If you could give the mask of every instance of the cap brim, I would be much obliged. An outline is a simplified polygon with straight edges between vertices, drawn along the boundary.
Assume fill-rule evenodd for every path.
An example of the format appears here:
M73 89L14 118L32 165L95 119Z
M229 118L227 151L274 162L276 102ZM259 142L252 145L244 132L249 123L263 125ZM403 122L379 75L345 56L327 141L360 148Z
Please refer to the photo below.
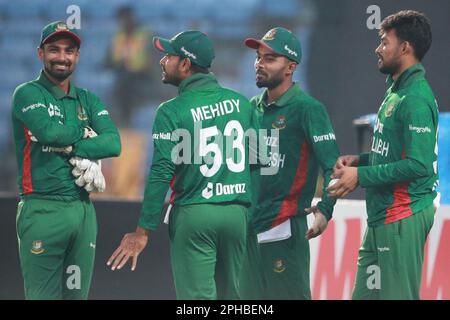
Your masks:
M66 35L70 37L80 46L81 42L81 40L79 36L72 32L65 30L61 31L57 31L52 33L45 38L42 42L42 44L43 44L47 43L50 39L58 35Z
M251 38L247 38L244 42L244 44L248 47L253 49L257 49L261 46L263 46L271 50L273 50L269 45L262 41L257 39Z
M162 52L164 53L175 54L176 52L172 46L170 42L170 40L159 37L153 37L152 41L153 45L157 50Z

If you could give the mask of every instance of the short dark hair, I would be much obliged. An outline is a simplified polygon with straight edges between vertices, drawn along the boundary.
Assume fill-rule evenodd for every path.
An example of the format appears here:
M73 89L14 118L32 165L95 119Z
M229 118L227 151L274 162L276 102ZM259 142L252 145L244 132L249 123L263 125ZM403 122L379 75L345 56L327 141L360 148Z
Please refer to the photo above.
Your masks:
M395 30L397 37L402 40L410 43L414 49L415 56L420 61L421 61L431 46L432 40L431 26L428 18L422 13L411 10L404 10L386 17L381 24L380 35L391 30Z

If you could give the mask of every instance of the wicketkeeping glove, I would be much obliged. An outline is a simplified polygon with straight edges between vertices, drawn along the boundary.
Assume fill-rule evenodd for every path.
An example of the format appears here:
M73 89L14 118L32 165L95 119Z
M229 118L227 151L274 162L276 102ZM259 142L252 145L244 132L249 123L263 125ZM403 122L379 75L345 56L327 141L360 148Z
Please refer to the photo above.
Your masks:
M101 160L96 160L92 161L88 159L84 159L77 157L72 157L69 161L74 167L72 174L76 177L75 184L80 187L84 187L86 191L91 192L104 192L106 187L106 183L103 175L101 171Z

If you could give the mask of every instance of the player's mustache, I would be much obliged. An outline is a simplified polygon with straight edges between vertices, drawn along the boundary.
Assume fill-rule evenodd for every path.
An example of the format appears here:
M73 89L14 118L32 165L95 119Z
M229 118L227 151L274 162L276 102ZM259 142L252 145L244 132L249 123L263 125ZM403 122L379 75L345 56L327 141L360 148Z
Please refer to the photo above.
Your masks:
M262 71L256 71L256 75L268 76L266 75L268 74Z
M56 65L58 65L71 66L71 62L69 61L53 61L49 63L53 66Z

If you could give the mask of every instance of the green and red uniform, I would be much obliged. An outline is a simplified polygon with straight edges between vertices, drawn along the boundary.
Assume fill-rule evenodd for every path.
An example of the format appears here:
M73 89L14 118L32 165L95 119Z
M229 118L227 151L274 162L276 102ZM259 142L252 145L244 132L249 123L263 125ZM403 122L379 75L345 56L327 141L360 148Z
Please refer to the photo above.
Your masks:
M270 154L271 164L279 169L275 175L266 175L254 174L255 184L259 190L255 190L254 204L252 208L252 215L249 222L248 259L241 279L243 298L254 299L268 298L273 299L310 299L309 266L309 245L305 237L307 227L305 208L309 208L316 190L319 167L323 168L324 188L328 185L339 152L331 122L324 106L318 101L301 90L298 84L293 84L280 98L270 104L266 104L267 90L251 100L259 115L261 129L278 129L279 139L271 137L266 138L267 146L278 147L280 152ZM289 219L291 220L291 237L285 240L266 243L258 243L256 235L279 225ZM335 200L330 199L324 189L322 199L317 205L327 219L331 219Z
M178 299L238 299L237 284L245 248L247 210L251 202L251 191L249 165L248 143L244 136L246 131L252 127L253 119L253 109L247 99L234 91L221 87L213 74L196 73L182 81L179 87L179 96L160 105L157 112L153 127L154 156L145 191L139 226L149 230L157 229L160 219L160 214L169 185L173 191L169 206L173 206L169 221L172 267Z
M17 87L14 93L12 107L12 119L18 169L18 181L21 199L18 209L17 224L21 265L25 283L25 294L27 299L57 299L66 298L83 299L87 298L93 268L96 233L97 228L94 208L86 191L74 183L75 179L71 172L73 168L69 161L69 157L76 156L92 159L99 159L119 155L121 146L119 134L102 102L92 93L84 89L77 88L71 84L67 94L53 84L42 71L38 79L23 84ZM70 289L66 286L67 270L72 270L74 265L80 267L81 277L80 286ZM98 133L97 137L83 140L84 127L89 126ZM72 144L73 150L69 156L53 149L67 146ZM31 141L31 133L38 141Z
M360 253L358 264L358 272L353 297L357 299L370 298L393 299L419 299L419 293L425 240L432 226L434 213L433 202L437 194L435 190L438 182L437 165L437 144L438 110L434 95L425 77L425 70L421 64L415 64L401 74L395 82L390 76L387 82L389 87L379 110L370 153L361 155L358 170L359 184L366 189L366 197L368 220L368 228ZM381 274L381 288L368 289L365 283L367 267L374 264L379 265Z

